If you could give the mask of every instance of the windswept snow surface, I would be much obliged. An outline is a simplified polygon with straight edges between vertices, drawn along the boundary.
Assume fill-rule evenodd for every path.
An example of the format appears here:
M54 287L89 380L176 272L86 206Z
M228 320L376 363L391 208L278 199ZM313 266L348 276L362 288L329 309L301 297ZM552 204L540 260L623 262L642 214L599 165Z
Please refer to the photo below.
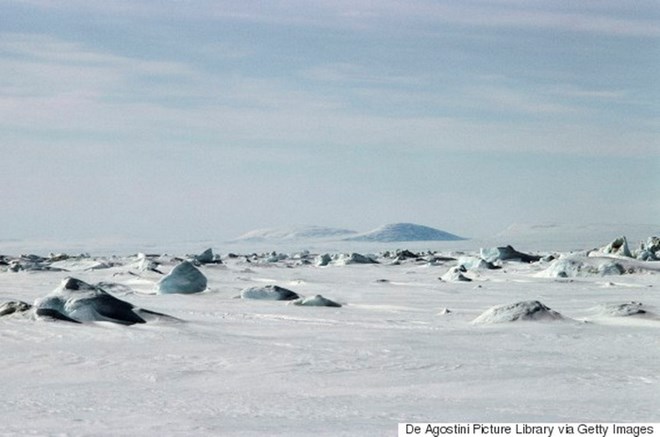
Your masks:
M314 265L318 252L291 253L272 263L272 255L230 255L215 247L223 262L198 267L208 280L208 290L190 295L152 293L162 275L152 270L135 270L135 256L91 258L109 267L77 271L75 276L90 284L113 283L107 290L121 300L184 320L180 323L161 320L126 327L106 322L79 324L38 320L12 315L0 317L2 435L241 435L331 436L396 435L397 422L658 422L660 399L660 320L652 315L660 314L660 262L632 260L624 262L626 272L619 275L585 275L568 279L543 276L552 261L524 263L503 260L501 270L477 269L468 272L473 282L450 282L437 279L457 264L458 256L479 256L478 248L470 252L418 253L416 257L396 257L393 246L388 258L381 252L378 264ZM50 270L12 270L0 265L0 301L21 300L30 303L54 289L70 273ZM560 323L519 322L476 325L471 322L490 307L524 301L539 301L566 318ZM242 289L267 285L285 287L304 297L324 296L343 305L339 308L289 305L285 302L235 299ZM612 317L599 309L629 302L642 302L650 317ZM165 255L154 258L165 273L180 262L180 258ZM520 248L544 256L532 246ZM372 253L369 244L360 253ZM602 246L620 233L604 239Z

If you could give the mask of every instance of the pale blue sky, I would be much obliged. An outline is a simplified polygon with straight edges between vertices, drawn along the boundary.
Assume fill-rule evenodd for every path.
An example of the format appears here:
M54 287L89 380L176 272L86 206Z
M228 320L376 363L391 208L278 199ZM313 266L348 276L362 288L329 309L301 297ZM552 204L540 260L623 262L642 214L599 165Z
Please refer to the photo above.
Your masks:
M486 236L515 223L660 223L660 85L660 4L656 1L568 1L504 0L474 1L181 1L0 1L0 201L3 207L0 238L84 238L113 235L176 239L203 238L229 239L255 228L311 224L367 230L387 222L418 222L464 236Z

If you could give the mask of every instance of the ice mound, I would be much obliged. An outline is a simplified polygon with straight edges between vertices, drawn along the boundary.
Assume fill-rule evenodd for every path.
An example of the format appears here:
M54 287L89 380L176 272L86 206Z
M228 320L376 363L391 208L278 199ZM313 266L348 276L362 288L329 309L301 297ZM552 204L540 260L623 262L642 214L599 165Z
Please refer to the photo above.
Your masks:
M530 300L510 304L495 306L485 311L472 322L476 324L488 324L521 321L546 321L561 320L565 318L559 313L549 308L540 302L535 300Z
M625 236L620 236L622 237L617 238L610 243L606 246L600 249L601 253L615 255L625 257L632 257L628 244L627 240Z
M610 260L605 260L589 259L584 257L574 256L562 256L552 262L548 268L539 274L538 276L556 278L569 278L595 276L618 275L624 274L625 270L622 265Z
M500 266L496 266L491 262L486 261L479 257L467 256L463 256L458 258L457 262L459 266L462 266L468 270L485 270L500 269Z
M159 263L147 255L143 253L137 253L137 260L134 266L137 270L141 272L152 271L156 273L163 274L159 269Z
M291 290L275 285L267 285L265 286L256 286L247 288L241 291L240 298L245 299L270 300L275 300L279 301L284 300L292 300L300 298L299 295Z
M27 311L32 308L32 305L22 301L9 301L0 305L0 317L17 313L21 313Z
M342 254L338 255L334 261L335 264L339 265L362 264L377 264L378 262L377 260L370 256L357 253L353 253L349 254Z
M288 254L283 253L279 253L275 251L274 251L269 254L265 256L265 262L270 263L274 263L278 262L283 261L289 258Z
M130 325L138 323L146 323L145 318L170 317L163 314L139 308L125 301L118 299L99 288L72 277L66 277L56 289L44 297L36 300L33 307L34 314L38 317L43 317L79 323L97 321L106 321L126 325Z
M309 306L332 307L341 307L342 305L338 303L326 298L321 295L316 295L312 297L300 298L291 302L293 305L302 306Z
M643 315L647 314L647 310L645 309L643 303L632 301L625 303L611 303L602 305L596 308L597 312L602 316L613 317L626 317L630 316Z
M156 286L156 290L158 294L190 294L202 292L207 289L207 279L202 272L197 269L194 265L187 261L183 261L172 269L172 271L161 279Z
M221 264L222 262L219 257L214 254L212 249L208 248L200 254L192 256L194 261L200 264Z
M426 226L409 223L397 223L393 224L388 224L368 232L347 238L344 240L351 241L394 242L413 241L448 241L465 240L462 237L440 230Z
M508 245L504 247L486 248L480 248L480 255L483 260L492 263L498 261L504 261L508 260L517 261L528 263L539 261L541 257L520 252L515 250L512 246Z
M313 264L319 267L324 267L331 263L332 262L332 258L330 254L325 253L316 257Z
M465 267L461 265L462 266L451 267L446 273L440 277L441 280L451 282L470 282L473 280L467 277L462 274L467 271Z
M87 254L83 254L76 256L71 256L64 254L52 254L48 257L44 257L32 254L28 255L21 255L20 257L7 259L4 264L8 265L8 270L13 272L24 271L67 271L71 272L82 271L90 271L109 268L114 266L114 263L104 259L98 259L92 258Z
M401 249L397 249L393 254L395 258L402 261L404 260L413 259L417 259L421 258L421 255L417 253L412 252L409 250Z
M7 265L7 269L12 272L27 271L62 271L59 269L50 265L52 260L36 255L30 254L28 255L21 255L17 258L7 258L3 259L3 264Z
M656 261L660 260L660 237L653 236L648 238L646 242L641 244L640 248L634 254L637 259L644 261Z

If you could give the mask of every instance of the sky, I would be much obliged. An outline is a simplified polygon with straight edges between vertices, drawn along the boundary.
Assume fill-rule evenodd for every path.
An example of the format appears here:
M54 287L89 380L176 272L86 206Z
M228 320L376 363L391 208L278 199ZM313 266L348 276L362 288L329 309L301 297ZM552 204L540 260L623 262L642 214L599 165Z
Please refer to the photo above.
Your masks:
M0 0L0 240L39 238L79 239L112 236L174 240L229 239L254 229L316 224L365 231L386 223L415 222L467 237L489 236L515 223L621 223L660 224L660 4L655 0L629 1L459 0L322 0L222 1Z

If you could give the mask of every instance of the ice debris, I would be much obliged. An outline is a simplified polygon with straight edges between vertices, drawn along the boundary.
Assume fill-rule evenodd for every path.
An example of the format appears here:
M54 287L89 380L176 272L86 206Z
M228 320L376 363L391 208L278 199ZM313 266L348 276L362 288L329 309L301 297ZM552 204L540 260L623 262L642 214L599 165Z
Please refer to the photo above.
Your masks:
M456 266L449 269L445 274L440 277L441 280L451 282L470 282L473 280L463 275L467 270L464 266L460 265L461 266Z
M508 245L504 247L484 248L479 249L481 258L487 262L506 261L506 260L517 261L528 263L540 261L541 257L539 256L523 253L515 250L512 246Z
M480 257L466 256L460 256L457 261L459 266L462 266L468 270L484 270L501 269L501 266L495 266L492 262L486 261Z
M197 263L202 265L205 264L222 264L220 257L214 254L212 249L208 248L200 254L193 256L193 260Z
M610 243L606 246L600 249L601 253L615 255L625 257L632 257L628 244L627 240L625 236L622 236L617 238Z
M3 316L10 315L16 313L21 313L27 311L33 306L23 301L9 301L0 305L0 317Z
M339 254L333 262L338 265L363 264L377 264L378 262L374 256L364 255L357 253L352 253L350 254Z

